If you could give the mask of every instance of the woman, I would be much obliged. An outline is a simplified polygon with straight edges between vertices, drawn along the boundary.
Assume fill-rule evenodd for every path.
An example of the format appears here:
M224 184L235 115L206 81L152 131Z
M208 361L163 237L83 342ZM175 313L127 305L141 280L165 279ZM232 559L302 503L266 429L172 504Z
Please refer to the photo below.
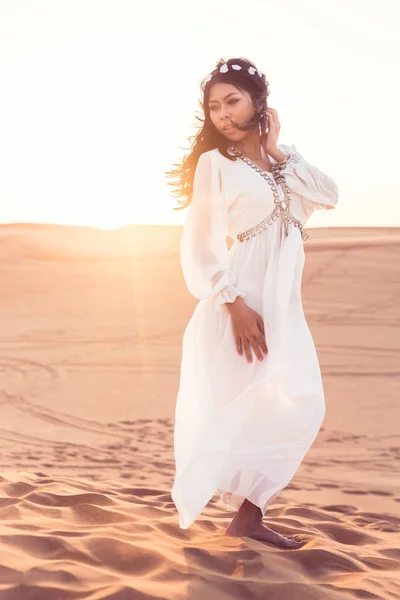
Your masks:
M199 301L184 333L179 392L177 399L174 437L176 472L172 495L179 514L181 528L188 529L217 490L224 504L238 511L225 532L230 535L251 537L287 548L298 548L302 542L282 536L265 526L261 520L267 508L292 478L319 431L325 412L325 401L317 353L302 309L301 282L304 259L303 241L308 237L303 227L314 209L333 209L338 201L338 190L334 181L304 159L294 146L278 144L280 125L276 110L267 106L268 82L252 62L242 58L233 58L225 62L221 59L202 83L204 116L202 128L195 137L191 151L177 168L167 174L178 178L176 193L183 207L189 206L181 240L181 263L187 288ZM227 249L226 235L235 242Z

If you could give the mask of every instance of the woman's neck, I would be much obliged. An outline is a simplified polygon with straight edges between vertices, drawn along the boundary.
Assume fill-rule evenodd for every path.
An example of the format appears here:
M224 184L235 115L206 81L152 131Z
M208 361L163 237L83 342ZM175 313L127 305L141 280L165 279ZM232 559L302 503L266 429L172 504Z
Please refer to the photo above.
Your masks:
M249 135L245 138L239 142L234 143L237 148L242 152L250 157L255 158L262 158L261 149L261 139L258 131L253 134L254 135Z
M235 142L235 146L242 152L251 158L262 158L261 145L260 139L258 142L252 141L243 140L240 142Z

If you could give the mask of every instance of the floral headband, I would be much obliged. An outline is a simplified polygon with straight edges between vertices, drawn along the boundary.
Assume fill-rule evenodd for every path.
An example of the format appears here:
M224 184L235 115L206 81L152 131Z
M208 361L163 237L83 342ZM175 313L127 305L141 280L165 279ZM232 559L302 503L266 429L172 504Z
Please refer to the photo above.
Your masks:
M262 77L263 73L259 70L251 66L247 68L247 70L251 76L252 75L256 74L256 72L259 77ZM224 64L220 66L219 71L220 73L224 73L228 72L229 68L228 64L224 62ZM203 82L203 86L205 86L211 79L214 73L210 72L204 79ZM231 69L239 71L240 70L245 69L245 68L239 65L235 64L233 64L232 66L231 64ZM268 89L268 82L266 82L267 87Z

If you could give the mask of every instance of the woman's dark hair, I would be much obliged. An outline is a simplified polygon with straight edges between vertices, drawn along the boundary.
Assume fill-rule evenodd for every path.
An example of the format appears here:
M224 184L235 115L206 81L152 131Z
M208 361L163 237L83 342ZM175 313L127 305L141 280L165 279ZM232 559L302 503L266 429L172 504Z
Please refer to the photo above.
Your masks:
M195 117L201 124L197 133L187 139L192 142L189 153L184 156L181 163L174 163L175 168L164 173L168 177L177 180L167 184L176 188L171 194L178 199L178 206L173 210L181 210L190 204L192 195L194 174L200 155L216 147L222 155L231 160L236 160L235 156L228 154L227 150L231 142L217 130L211 121L209 107L209 98L212 85L219 82L231 84L238 88L248 92L252 99L255 109L254 117L243 126L235 125L239 130L248 130L258 125L261 127L261 134L266 136L267 120L267 97L269 93L268 84L264 74L257 70L256 66L250 60L243 58L232 58L228 60L219 59L209 81L203 80L200 85L203 97L199 102L203 115ZM219 69L224 64L228 65L228 71L221 73ZM240 70L232 69L231 65L240 65ZM254 69L254 74L250 74L249 69Z

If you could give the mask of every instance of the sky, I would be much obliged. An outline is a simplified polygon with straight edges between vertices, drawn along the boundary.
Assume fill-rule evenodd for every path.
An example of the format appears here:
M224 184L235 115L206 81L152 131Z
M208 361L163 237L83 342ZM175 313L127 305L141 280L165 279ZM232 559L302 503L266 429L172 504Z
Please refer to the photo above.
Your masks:
M249 57L266 75L270 88L269 105L277 110L281 126L279 143L294 144L306 160L331 176L339 186L339 200L335 211L315 211L308 226L400 226L400 179L399 170L400 126L400 43L397 0L257 0L172 0L166 1L107 0L0 0L0 223L25 222L75 224L111 229L133 223L181 225L187 212L172 210L177 204L164 173L189 150L189 137L195 133L195 115L199 113L200 83L220 58Z

